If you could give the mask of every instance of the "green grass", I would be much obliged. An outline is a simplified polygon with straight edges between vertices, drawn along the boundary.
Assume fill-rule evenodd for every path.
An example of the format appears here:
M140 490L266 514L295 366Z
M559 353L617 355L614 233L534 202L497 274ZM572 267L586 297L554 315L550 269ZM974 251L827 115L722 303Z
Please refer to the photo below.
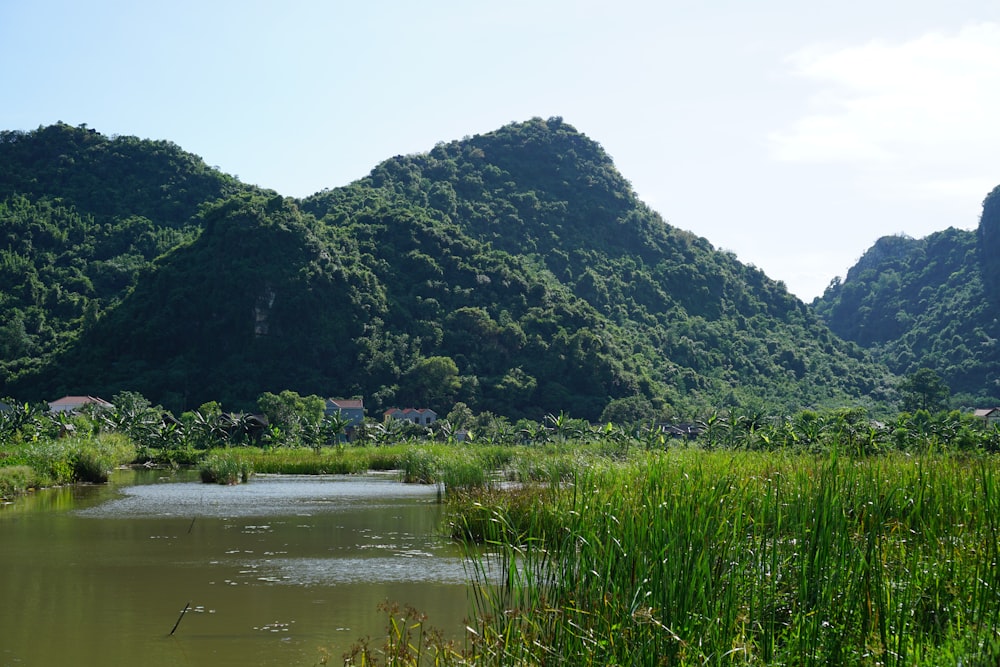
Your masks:
M103 433L98 435L82 435L57 439L47 439L8 446L4 451L3 464L0 468L0 475L9 482L0 482L0 493L6 498L12 498L23 493L28 488L36 488L80 482L103 483L114 468L134 462L136 455L136 448L126 436L116 433ZM26 486L18 479L23 481L25 468L31 470L30 482Z
M452 497L455 534L479 545L469 550L476 564L478 616L473 650L477 664L672 665L736 664L863 665L955 664L954 656L995 662L1000 616L1000 572L997 567L1000 520L1000 463L991 458L889 456L854 460L783 454L725 453L682 450L643 456L621 463L593 459L569 482L522 486L506 491L489 488Z
M39 476L34 469L26 465L16 465L12 466L0 467L0 500L11 500L27 492L31 489L40 486L41 482Z
M201 464L205 480L232 484L254 473L351 474L374 470L398 470L407 481L441 484L450 505L452 535L468 545L476 610L464 649L424 640L424 623L394 613L385 650L386 664L571 665L988 665L1000 660L1000 458L968 453L932 453L847 457L782 449L766 452L682 448L648 451L575 443L508 446L406 442L391 446L212 450ZM4 449L0 478L0 495L7 499L34 487L90 479L98 482L113 467L135 459L136 451L125 437L104 435L22 443ZM354 664L375 664L367 648L353 656Z
M226 485L233 485L247 482L255 470L246 450L231 449L214 451L204 458L199 467L200 477L204 483L214 483Z

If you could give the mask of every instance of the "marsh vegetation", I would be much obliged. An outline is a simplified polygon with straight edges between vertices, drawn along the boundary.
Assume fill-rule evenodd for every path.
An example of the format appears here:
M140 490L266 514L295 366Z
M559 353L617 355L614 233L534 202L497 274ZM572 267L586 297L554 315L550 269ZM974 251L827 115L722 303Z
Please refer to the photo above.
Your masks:
M351 474L372 470L393 470L406 482L437 485L447 518L441 530L466 547L474 606L464 638L436 631L418 610L385 605L387 637L358 643L346 664L629 665L821 665L994 664L1000 655L1000 468L997 430L960 413L907 413L881 424L856 411L804 412L785 419L735 412L702 419L693 438L674 438L661 428L597 426L560 414L539 423L495 423L462 443L447 424L422 432L392 433L369 424L366 437L317 446L224 438L211 447L128 437L128 427L77 415L73 437L47 437L38 415L25 420L5 446L0 476L10 488L22 488L45 476L50 483L100 479L99 472L132 460L176 465L180 458L200 466L204 481L236 483L258 473Z

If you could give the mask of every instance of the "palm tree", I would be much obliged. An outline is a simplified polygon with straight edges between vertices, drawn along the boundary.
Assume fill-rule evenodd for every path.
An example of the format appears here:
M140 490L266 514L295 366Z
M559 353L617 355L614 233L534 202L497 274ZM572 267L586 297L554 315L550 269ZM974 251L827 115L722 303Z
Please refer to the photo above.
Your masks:
M325 415L318 426L318 436L314 441L314 448L318 454L322 446L334 446L341 443L347 427L351 424L351 420L345 417L339 412Z
M582 432L576 420L571 419L567 413L561 411L558 416L550 414L546 415L545 420L550 426L551 431L554 433L557 441L563 443L571 439L580 437Z
M718 412L714 412L703 421L699 423L707 440L707 447L710 449L719 443L720 436L729 431L729 423L727 418Z
M196 447L208 449L212 447L216 439L219 435L219 415L211 413L206 414L196 409L193 414L193 419L189 434Z

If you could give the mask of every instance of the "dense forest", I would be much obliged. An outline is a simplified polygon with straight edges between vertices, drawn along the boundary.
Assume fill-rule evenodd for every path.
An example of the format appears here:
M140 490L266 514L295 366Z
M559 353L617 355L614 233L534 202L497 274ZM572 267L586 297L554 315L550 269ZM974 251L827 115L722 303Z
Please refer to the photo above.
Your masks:
M50 363L54 354L72 344L81 332L118 304L156 257L194 238L199 234L198 211L209 202L251 189L234 179L206 166L203 161L168 142L140 140L134 137L108 138L91 129L58 124L29 132L0 131L0 380L5 382Z
M35 401L67 393L108 395L133 390L177 412L215 399L232 409L250 408L262 392L288 389L327 396L364 395L370 414L396 404L447 410L458 400L478 411L536 419L563 411L594 421L609 411L644 418L701 415L734 407L763 406L777 412L844 405L894 409L899 378L872 357L882 349L834 324L830 306L808 307L775 281L694 234L675 228L641 202L601 146L558 118L535 119L379 163L364 179L298 201L245 185L168 142L105 136L89 128L59 125L0 135L0 394Z
M861 345L898 375L909 375L922 368L933 370L950 388L956 406L1000 406L1000 348L997 343L1000 338L1000 289L1000 186L987 195L977 231L949 228L918 240L900 235L881 238L862 257L842 281L835 280L812 306L837 335Z

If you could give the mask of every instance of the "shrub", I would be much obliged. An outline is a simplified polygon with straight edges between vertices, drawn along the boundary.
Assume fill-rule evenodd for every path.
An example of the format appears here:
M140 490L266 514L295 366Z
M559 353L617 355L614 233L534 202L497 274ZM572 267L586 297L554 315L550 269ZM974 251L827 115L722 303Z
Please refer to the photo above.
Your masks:
M118 433L103 433L92 440L88 438L77 442L75 454L72 458L73 464L73 478L79 481L95 483L106 483L111 471L118 466L127 464L136 459L136 448L126 435Z
M109 456L93 445L85 445L78 450L73 462L73 478L79 481L95 483L107 483L113 465Z
M25 493L28 489L38 486L38 475L30 466L24 465L19 465L0 468L0 499L10 500Z
M228 452L215 452L206 457L200 468L200 475L203 483L215 483L227 485L234 485L242 482L246 482L253 473L252 465L248 461L234 453Z

